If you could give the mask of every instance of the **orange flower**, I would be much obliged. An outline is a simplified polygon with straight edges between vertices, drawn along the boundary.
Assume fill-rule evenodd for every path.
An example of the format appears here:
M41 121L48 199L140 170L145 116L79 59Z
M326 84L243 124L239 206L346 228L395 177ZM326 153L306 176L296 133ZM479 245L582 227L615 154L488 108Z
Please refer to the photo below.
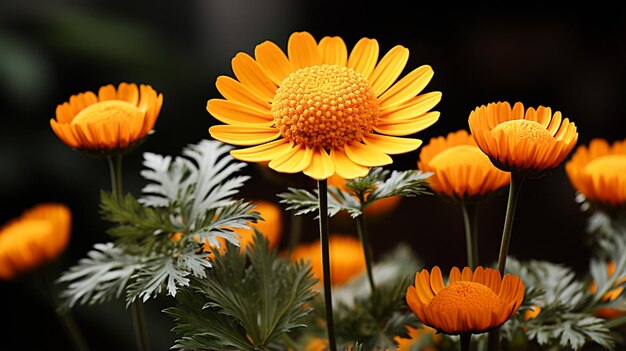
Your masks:
M559 165L571 151L577 142L578 136L576 126L566 118L562 119L561 113L557 111L553 114L549 107L528 108L525 112L522 102L516 102L512 109L508 102L498 102L478 107L470 113L468 122L473 137L480 149L488 155L496 167L507 172L519 172L534 177L539 176Z
M335 285L339 285L364 272L366 268L366 264L361 244L357 239L351 236L340 234L331 234L329 238L330 266L331 274L331 284ZM323 271L320 241L318 240L309 244L302 244L295 248L290 258L293 261L300 259L305 261L310 260L311 266L316 278L320 280L320 284L323 280Z
M613 308L606 307L602 307L595 310L594 313L597 316L601 318L608 319L619 317L626 315L626 310L622 310ZM611 302L615 300L622 294L624 290L623 285L607 292L602 298L602 302ZM615 271L615 262L608 262L607 267L607 271L609 279L614 275ZM622 277L615 282L615 286L626 282L626 276ZM592 282L590 288L592 294L596 292L597 287L595 283L596 282Z
M571 183L577 191L581 193L589 200L612 206L626 204L626 139L621 141L617 141L610 145L605 139L592 139L588 146L583 145L578 148L566 164L565 169Z
M445 137L441 136L430 139L429 144L422 148L419 156L418 167L421 171L434 173L429 179L430 186L433 190L452 199L464 199L484 196L501 188L508 185L510 181L510 173L499 170L491 163L488 156L479 149L471 136L464 129L449 134Z
M469 267L465 267L462 272L456 267L452 268L449 275L448 285L444 286L442 274L439 268L435 266L430 274L426 269L416 273L414 286L408 288L406 296L407 302L420 321L442 333L454 335L459 334L475 334L482 333L501 326L516 313L524 298L524 284L518 277L506 274L502 280L499 271L490 268L486 269L479 267L473 272Z
M71 227L71 212L65 205L53 203L44 203L27 210L18 218L7 223L0 230L0 279L8 280L23 272L33 269L55 259L67 246L69 239Z
M375 39L362 38L349 54L345 42L339 37L324 37L318 42L308 32L295 32L290 36L286 54L274 43L266 41L255 47L254 58L245 53L239 53L231 60L235 79L223 75L217 79L216 86L225 99L210 99L206 107L210 114L224 124L211 127L209 131L212 137L226 143L251 147L230 152L235 158L250 162L269 162L269 167L280 173L303 173L316 180L326 179L336 173L348 179L366 175L370 167L381 166L393 163L390 155L409 152L417 149L422 143L420 139L402 138L427 128L438 120L439 112L428 112L441 100L441 93L435 92L420 95L434 74L430 66L424 65L410 72L396 83L408 60L410 50L400 45L395 46L378 61L379 45Z
M133 83L120 83L117 89L112 85L101 86L97 95L90 91L71 96L68 102L58 105L56 111L56 119L51 119L50 124L54 132L64 143L73 148L95 154L108 155L126 152L152 131L163 102L163 96L147 85L138 86Z

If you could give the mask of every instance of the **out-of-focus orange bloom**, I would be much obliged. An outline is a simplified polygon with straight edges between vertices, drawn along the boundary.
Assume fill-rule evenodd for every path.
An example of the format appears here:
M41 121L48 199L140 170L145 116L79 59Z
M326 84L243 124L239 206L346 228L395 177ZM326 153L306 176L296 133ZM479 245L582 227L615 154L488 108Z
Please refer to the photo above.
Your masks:
M23 272L31 270L57 258L68 244L71 230L71 213L68 207L62 204L52 203L41 203L25 211L20 217L10 221L0 229L0 279L8 280Z
M330 266L331 274L331 284L335 285L339 285L362 273L366 270L366 264L361 243L355 237L342 234L332 234L329 238ZM318 277L320 284L323 280L323 270L320 241L318 240L312 243L302 244L294 249L290 258L293 261L301 259L305 261L310 260L312 269L317 279Z
M602 307L595 310L594 313L597 316L601 318L608 319L619 317L626 315L626 310L604 307ZM615 300L624 292L624 287L617 287L617 288L610 290L603 296L602 301L605 302L610 302ZM615 271L615 262L609 262L607 265L608 277L610 278L614 275ZM590 286L590 290L592 294L596 291L597 287L595 282L592 282ZM615 285L618 285L626 281L626 275L616 281Z

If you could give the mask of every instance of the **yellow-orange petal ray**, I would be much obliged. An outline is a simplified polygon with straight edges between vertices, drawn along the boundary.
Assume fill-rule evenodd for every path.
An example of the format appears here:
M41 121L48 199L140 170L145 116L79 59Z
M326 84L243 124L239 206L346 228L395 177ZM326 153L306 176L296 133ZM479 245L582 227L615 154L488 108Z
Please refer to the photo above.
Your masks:
M393 136L403 136L413 134L423 130L429 127L438 121L440 114L438 111L433 111L417 118L410 120L386 120L382 118L380 119L378 124L373 128L376 132Z
M240 82L261 97L266 101L272 101L277 87L275 83L269 78L258 64L252 57L245 53L239 53L232 59L231 64L232 68L235 75Z
M318 45L322 58L322 62L325 64L337 65L342 67L347 65L348 53L346 45L342 38L335 36L333 37L325 37L321 39Z
M270 110L271 106L265 101L250 89L233 78L226 76L219 76L216 81L216 87L221 94L228 100L232 100L263 110Z
M365 144L381 152L392 155L405 153L413 151L419 148L422 144L422 140L409 138L400 138L391 136L376 134L369 134L364 136L363 140Z
M290 37L288 43L288 57L294 69L296 69L318 65L322 63L322 58L316 42L312 35L307 32L295 32Z
M348 158L354 162L362 166L369 167L374 167L387 165L392 163L394 161L388 155L384 153L379 151L373 147L369 146L365 144L357 143L353 143L344 147L345 152Z
M247 146L256 145L272 141L280 137L280 133L276 128L234 125L217 125L209 128L210 135L215 139L225 143L243 146Z
M263 144L247 148L230 151L231 155L237 159L248 162L265 162L276 158L290 148L289 142L285 139L281 139L283 138Z
M393 84L403 71L408 60L409 54L409 50L401 45L397 45L390 50L380 61L369 78L370 83L376 96L380 96L384 92Z
M358 41L352 50L349 56L347 66L362 74L365 78L369 78L376 66L379 54L379 46L377 40L368 38L363 38Z
M269 110L265 110L232 100L216 99L210 99L207 104L207 111L217 119L222 122L228 124L246 126L268 127L274 124L273 118L271 113Z
M345 179L352 179L360 177L364 177L369 172L369 168L360 165L353 162L345 153L345 151L338 151L334 149L330 151L330 155L334 162L335 166L336 173L340 176Z
M259 65L268 76L275 84L280 85L280 84L284 78L294 71L294 68L286 55L276 44L270 41L266 41L256 46L255 51L255 57Z
M335 172L335 166L333 161L329 154L323 149L319 148L314 148L312 155L312 159L310 165L304 170L304 174L316 180L323 180L328 178L332 176Z
M428 84L434 75L434 72L431 66L427 65L423 65L414 70L401 79L379 97L380 108L384 110L404 102L420 93Z

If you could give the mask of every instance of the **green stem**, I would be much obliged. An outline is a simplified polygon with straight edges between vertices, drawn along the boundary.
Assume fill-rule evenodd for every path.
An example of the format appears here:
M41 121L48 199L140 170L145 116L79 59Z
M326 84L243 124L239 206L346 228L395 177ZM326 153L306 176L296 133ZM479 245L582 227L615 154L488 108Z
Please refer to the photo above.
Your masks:
M467 261L469 267L473 270L479 265L478 246L477 218L478 208L477 204L470 204L463 202L462 207L465 230L466 238Z
M366 263L367 273L372 295L376 290L373 276L373 258L371 246L369 243L366 224L365 217L365 213L363 209L361 214L356 219L357 229L358 235L362 245L365 259Z
M618 317L607 321L605 324L605 327L609 329L610 329L621 326L625 324L626 324L626 315L624 316Z
M501 241L501 245L498 260L498 270L502 276L504 273L511 236L514 217L519 191L524 180L525 176L512 172L511 176L507 206L505 217L505 221ZM488 339L488 351L500 351L500 332L498 327L489 332Z
M470 343L472 334L461 334L460 337L461 351L469 351L470 349Z
M320 238L322 255L323 275L324 295L326 315L328 338L330 349L332 351L337 351L336 341L335 340L331 288L330 256L329 247L328 209L327 179L322 180L318 180L319 202L319 216Z
M70 339L76 350L81 351L88 351L89 349L86 342L81 333L75 320L69 310L57 310L57 315L63 324L68 335Z
M295 215L292 211L290 226L290 233L288 245L288 252L287 250L288 257L291 257L293 251L299 243L302 229L302 216Z
M519 191L523 182L525 177L512 172L509 188L509 192L504 226L501 240L501 244L498 261L498 269L501 275L503 275L505 268L511 236L514 218Z
M132 303L133 307L132 310L135 333L138 351L149 351L149 345L146 330L143 312L143 305L139 300ZM111 178L111 190L115 199L121 200L123 196L122 175L122 155L107 156Z

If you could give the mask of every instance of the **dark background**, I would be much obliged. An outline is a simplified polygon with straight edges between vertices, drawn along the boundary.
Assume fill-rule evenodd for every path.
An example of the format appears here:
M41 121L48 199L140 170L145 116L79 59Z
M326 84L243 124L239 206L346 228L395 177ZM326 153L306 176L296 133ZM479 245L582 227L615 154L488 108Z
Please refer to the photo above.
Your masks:
M580 145L598 136L612 141L624 138L626 13L594 4L599 10L538 7L471 7L411 5L386 0L369 6L366 2L202 0L159 2L137 1L29 1L5 0L0 3L0 223L4 223L38 202L51 201L66 203L73 211L72 239L64 255L46 270L53 279L84 256L94 243L108 241L105 224L98 216L99 188L110 189L107 162L72 151L55 136L48 124L58 106L73 94L124 81L149 84L164 95L164 104L152 137L124 161L125 190L138 194L144 183L139 175L143 151L178 155L184 146L210 137L206 129L216 122L205 109L207 100L219 96L213 84L219 75L232 75L230 60L239 50L253 54L254 46L268 39L285 49L291 32L307 30L318 40L327 35L343 37L349 49L363 36L378 39L382 54L398 43L411 49L406 72L426 63L433 67L435 76L425 91L443 91L443 98L435 110L442 112L438 123L416 135L427 143L430 138L467 128L468 113L477 106L496 101L523 102L525 106L548 106L577 123ZM521 191L509 254L521 259L541 259L568 265L584 275L590 252L585 235L586 215L579 210L570 184L562 167L546 178L526 182ZM426 266L438 265L445 269L465 263L464 233L460 208L432 196L404 199L396 211L369 223L375 258L402 242L409 244ZM15 281L0 283L3 326L0 330L0 350L71 350L71 344L29 275ZM131 315L118 300L109 304L75 308L74 315L94 350L132 350L134 346ZM490 264L496 261L506 202L506 193L481 206L479 219L481 263ZM155 350L167 350L172 344L171 321L159 311L173 302L168 297L150 301L146 306L151 342ZM245 169L253 176L241 193L242 197L276 200L275 194L286 190L285 184L269 182L253 165ZM392 169L415 169L419 151L394 157ZM303 241L316 239L317 222L307 216ZM351 227L331 221L331 231L350 231Z

